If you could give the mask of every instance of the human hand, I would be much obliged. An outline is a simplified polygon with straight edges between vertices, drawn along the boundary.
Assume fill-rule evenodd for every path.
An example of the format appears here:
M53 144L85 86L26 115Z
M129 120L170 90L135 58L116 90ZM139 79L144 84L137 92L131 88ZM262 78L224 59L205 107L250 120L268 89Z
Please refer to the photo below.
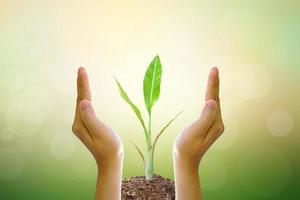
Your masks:
M97 118L93 108L91 104L91 95L89 86L88 77L87 73L85 69L81 67L78 71L77 86L77 93L78 93L76 110L75 114L75 118L73 124L72 129L75 134L83 143L93 155L96 161L99 166L112 162L116 159L121 158L123 153L123 148L122 143L119 137L111 128L107 126L99 120Z
M123 157L123 145L118 135L109 127L99 120L97 118L91 103L91 95L89 85L87 72L84 68L80 67L78 71L77 84L77 101L74 121L72 127L72 129L75 134L82 142L92 154L96 161L98 168L99 174L101 174L101 179L98 178L97 184L96 199L120 199L120 192L121 176Z
M181 134L178 135L173 146L173 157L175 174L176 196L177 200L189 199L190 200L197 200L201 199L200 182L198 176L198 172L199 164L205 153L216 140L224 131L224 127L221 115L219 95L219 76L217 68L212 68L209 75L205 99L205 105L202 111L201 117L183 130Z
M198 165L204 154L215 141L224 131L224 127L221 115L219 95L219 77L217 68L212 68L209 75L206 94L205 101L205 105L202 111L200 118L190 125L183 130L181 134L177 137L176 141L173 147L173 153L175 157L181 157L189 160L196 165Z

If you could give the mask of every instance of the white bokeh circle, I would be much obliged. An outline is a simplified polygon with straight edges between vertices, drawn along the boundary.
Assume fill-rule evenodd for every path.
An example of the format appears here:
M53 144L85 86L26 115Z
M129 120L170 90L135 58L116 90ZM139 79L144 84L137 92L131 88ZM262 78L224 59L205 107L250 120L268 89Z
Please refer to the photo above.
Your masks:
M76 142L74 137L72 136L74 135L61 134L57 134L53 136L54 137L50 140L50 144L49 149L52 156L57 159L62 160L66 160L70 158L74 153L76 149Z
M231 92L235 89L235 80L236 78L235 69L232 68L236 66L227 66L224 63L225 67L221 64L220 66L223 67L219 69L220 73L220 78L222 82L221 88L221 92L222 91L226 92L224 93Z
M76 152L75 156L72 159L72 171L75 177L82 180L90 180L95 179L96 175L96 164L94 159L90 152L89 153L86 149L82 149L82 150Z
M201 186L204 190L208 190L213 191L217 190L221 187L226 183L227 175L227 168L223 161L219 159L215 158L205 158L201 164L200 168Z
M26 121L30 123L42 123L47 120L52 112L53 108L53 103L51 94L41 87L35 86L28 86L26 90L22 92L18 95L18 99L16 103L17 107L18 114Z
M247 100L253 100L261 98L265 96L269 91L271 87L271 78L270 74L266 69L266 67L259 65L243 65L236 71L237 87L238 91L242 98L243 98Z
M10 128L4 128L0 129L0 136L1 140L6 141L4 142L9 142L13 140L15 137L15 135L12 129Z
M216 140L216 141L212 147L214 149L225 149L231 147L236 141L238 137L239 133L239 125L236 119L235 119L231 117L227 117L222 119L225 127L225 131L224 132L220 137L220 138Z
M20 152L13 148L0 148L0 179L3 180L14 180L20 177L25 167L25 162L24 158Z
M41 63L39 67L38 68L38 73L40 74L44 81L49 83L51 87L52 88L57 92L59 92L64 95L71 96L76 95L72 92L76 91L76 80L76 76L72 76L74 73L74 68L70 67L64 67L67 66L73 66L75 62L79 67L81 62L80 60L82 55L78 58L74 58L76 57L72 56L72 61L74 63L65 63L66 64L59 63L53 62L55 63ZM79 59L77 63L74 59Z
M272 135L277 136L284 136L291 132L291 131L293 127L293 119L290 114L286 111L282 110L276 110L278 111L273 111L273 112L269 114L267 121L267 126L268 130Z
M261 197L269 198L279 193L286 187L289 181L290 175L290 166L289 161L282 152L281 152L275 147L266 146L259 148L252 148L248 150L242 154L239 163L238 173L241 184L246 191L256 196Z
M29 137L37 133L40 128L42 124L40 123L29 123L23 119L20 115L16 114L18 113L18 103L12 102L10 106L7 109L5 115L5 126L11 130L15 135L15 136L19 136L25 138L25 137Z

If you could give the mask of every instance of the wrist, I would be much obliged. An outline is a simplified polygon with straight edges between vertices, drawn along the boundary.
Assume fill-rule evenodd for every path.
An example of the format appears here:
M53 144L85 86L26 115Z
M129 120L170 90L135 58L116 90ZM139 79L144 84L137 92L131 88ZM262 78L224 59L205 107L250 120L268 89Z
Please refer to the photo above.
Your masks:
M199 165L200 165L201 158L196 157L192 156L188 156L180 155L176 153L173 153L173 159L174 165L176 170L184 171L196 174L198 174Z
M105 157L107 158L100 158L96 159L97 166L98 172L102 172L105 171L105 173L111 172L115 172L115 171L120 169L122 168L123 160L123 153L120 154L120 155Z

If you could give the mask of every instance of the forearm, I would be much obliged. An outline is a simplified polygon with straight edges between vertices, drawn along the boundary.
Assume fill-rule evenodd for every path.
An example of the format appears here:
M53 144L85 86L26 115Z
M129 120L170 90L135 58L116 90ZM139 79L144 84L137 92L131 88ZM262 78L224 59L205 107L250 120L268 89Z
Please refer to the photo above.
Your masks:
M106 199L115 200L120 200L121 198L121 190L122 172L123 156L122 158L117 160L112 163L107 164L101 163L103 164L98 167L98 174L96 188L95 196L95 200L108 200Z
M189 160L173 156L174 167L175 177L176 200L201 200L201 195L200 182L198 174L198 167L199 165L195 162L190 162Z

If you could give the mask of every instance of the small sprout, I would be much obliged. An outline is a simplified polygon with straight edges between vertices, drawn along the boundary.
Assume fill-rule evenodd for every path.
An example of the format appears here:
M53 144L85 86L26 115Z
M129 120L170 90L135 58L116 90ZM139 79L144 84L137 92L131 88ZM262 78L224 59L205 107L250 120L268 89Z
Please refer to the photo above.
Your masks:
M153 162L154 150L156 145L159 138L162 134L169 126L182 112L179 113L167 123L155 137L152 141L152 129L151 131L152 123L152 109L154 105L159 98L160 94L160 89L162 73L162 68L159 56L157 55L152 61L149 66L144 76L143 89L145 106L147 110L148 114L148 126L146 126L144 119L138 107L132 102L127 94L115 76L114 78L119 89L120 94L123 99L128 103L136 115L140 122L143 128L145 136L146 142L146 151L144 154L138 146L132 141L131 141L141 157L143 161L145 169L145 175L147 180L151 180L154 175Z

